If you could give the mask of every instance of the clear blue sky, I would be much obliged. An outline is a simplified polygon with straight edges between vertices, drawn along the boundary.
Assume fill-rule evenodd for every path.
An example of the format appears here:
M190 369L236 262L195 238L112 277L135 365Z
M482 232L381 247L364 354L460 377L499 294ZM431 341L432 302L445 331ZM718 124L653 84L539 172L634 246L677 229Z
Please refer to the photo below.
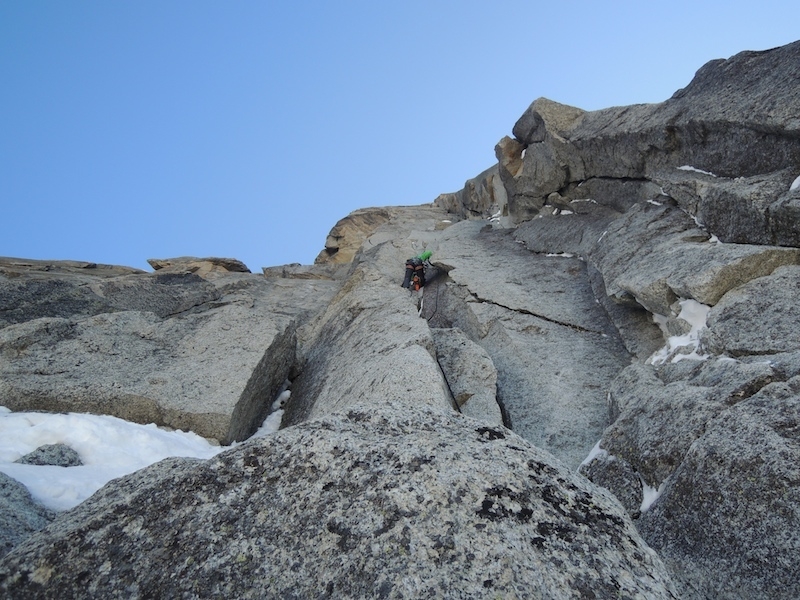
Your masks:
M616 105L662 101L687 84L705 62L747 50L761 50L800 40L798 2L596 1L435 0L392 2L369 0L153 1L1 0L0 5L0 256L82 260L150 269L145 260L186 255L236 257L257 272L264 266L313 262L335 221L360 207L431 203L439 193L454 191L495 162L494 146L533 100L541 96L590 110Z

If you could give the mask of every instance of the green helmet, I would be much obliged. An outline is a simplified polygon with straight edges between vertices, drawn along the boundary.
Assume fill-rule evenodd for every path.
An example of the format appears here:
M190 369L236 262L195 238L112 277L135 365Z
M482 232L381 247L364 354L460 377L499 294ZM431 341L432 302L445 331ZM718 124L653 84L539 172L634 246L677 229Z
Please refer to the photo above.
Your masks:
M423 261L427 261L432 255L432 252L426 250L419 255L418 258Z

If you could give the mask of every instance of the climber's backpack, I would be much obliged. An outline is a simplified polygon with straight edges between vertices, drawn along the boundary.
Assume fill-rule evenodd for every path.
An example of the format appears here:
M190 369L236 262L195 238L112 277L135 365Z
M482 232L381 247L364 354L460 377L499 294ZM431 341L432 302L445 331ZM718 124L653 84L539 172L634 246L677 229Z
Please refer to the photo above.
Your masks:
M420 258L416 257L406 261L406 269L405 278L402 287L409 288L412 290L416 291L425 285L425 278L423 261Z

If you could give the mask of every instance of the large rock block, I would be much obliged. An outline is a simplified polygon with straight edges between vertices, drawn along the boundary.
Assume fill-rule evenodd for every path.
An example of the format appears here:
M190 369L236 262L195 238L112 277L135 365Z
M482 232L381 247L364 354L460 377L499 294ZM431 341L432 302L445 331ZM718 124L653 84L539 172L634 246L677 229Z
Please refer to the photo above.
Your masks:
M403 403L354 405L344 412L305 422L269 437L251 441L206 462L174 458L107 485L92 498L19 546L0 563L0 588L7 598L81 597L126 598L197 596L239 598L289 597L412 598L516 597L521 598L636 597L652 599L678 598L659 558L644 544L620 505L605 493L504 428L490 426L454 413L430 409L409 399Z
M753 279L767 275L780 266L797 264L800 259L800 249L782 247L715 243L685 212L668 204L642 204L634 207L610 224L589 255L589 260L602 273L607 293L621 302L633 298L650 312L666 316L678 313L673 306L678 299L693 299L705 305L714 305L729 291Z
M770 354L800 350L800 307L797 303L797 295L800 284L800 265L779 267L770 275L755 279L729 292L709 313L707 323L708 327L703 336L703 341L711 351L736 356L755 354Z
M660 498L640 520L638 527L647 541L658 551L672 572L681 592L680 597L688 600L706 598L748 599L752 598L791 599L800 597L800 581L797 577L797 557L800 553L800 538L797 533L800 514L800 380L795 378L785 383L774 383L720 415L691 447L678 470L667 484Z
M501 178L498 165L494 165L482 173L466 182L464 188L454 193L442 194L436 198L434 204L462 218L484 218L507 215L507 193Z
M14 410L76 411L109 414L134 421L190 430L225 443L246 438L259 426L295 364L297 322L323 307L339 285L332 281L269 281L259 276L235 273L217 274L210 280L183 271L101 278L87 283L69 274L47 280L56 289L81 290L88 302L49 302L49 295L42 306L36 303L41 278L37 272L27 278L23 273L12 280L14 296L31 305L33 318L0 329L0 404Z

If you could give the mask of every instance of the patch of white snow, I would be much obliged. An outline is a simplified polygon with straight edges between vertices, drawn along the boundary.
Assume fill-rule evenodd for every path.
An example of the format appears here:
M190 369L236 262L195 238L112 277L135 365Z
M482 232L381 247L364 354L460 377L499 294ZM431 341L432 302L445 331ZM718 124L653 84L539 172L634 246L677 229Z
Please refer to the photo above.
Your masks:
M800 176L798 176L793 182L790 186L790 191L792 191L800 188Z
M110 480L133 472L171 456L190 457L208 459L225 449L191 432L167 431L153 424L141 425L110 416L73 413L63 414L28 412L12 412L4 408L0 413L0 470L26 486L34 498L48 508L58 511L72 508L90 496ZM16 460L43 445L64 444L78 453L84 466L67 467L18 464Z
M640 475L642 487L643 500L639 510L643 513L647 511L651 506L661 495L666 485L666 481L661 483L661 485L656 489L649 486Z
M608 455L608 452L600 447L601 441L603 440L599 440L595 445L584 460L580 463L579 467L589 464L594 458L598 457L602 457Z
M700 353L700 333L706 326L706 320L711 307L690 299L680 300L681 311L678 317L690 324L690 330L687 334L670 336L665 346L653 354L646 362L655 365L662 364L669 360L672 364L684 360L705 360L710 356ZM654 320L665 332L666 317L659 315L653 315Z
M678 170L691 171L707 175L714 177L718 177L716 175L710 172L698 169L694 167L686 165L680 167L678 167Z

